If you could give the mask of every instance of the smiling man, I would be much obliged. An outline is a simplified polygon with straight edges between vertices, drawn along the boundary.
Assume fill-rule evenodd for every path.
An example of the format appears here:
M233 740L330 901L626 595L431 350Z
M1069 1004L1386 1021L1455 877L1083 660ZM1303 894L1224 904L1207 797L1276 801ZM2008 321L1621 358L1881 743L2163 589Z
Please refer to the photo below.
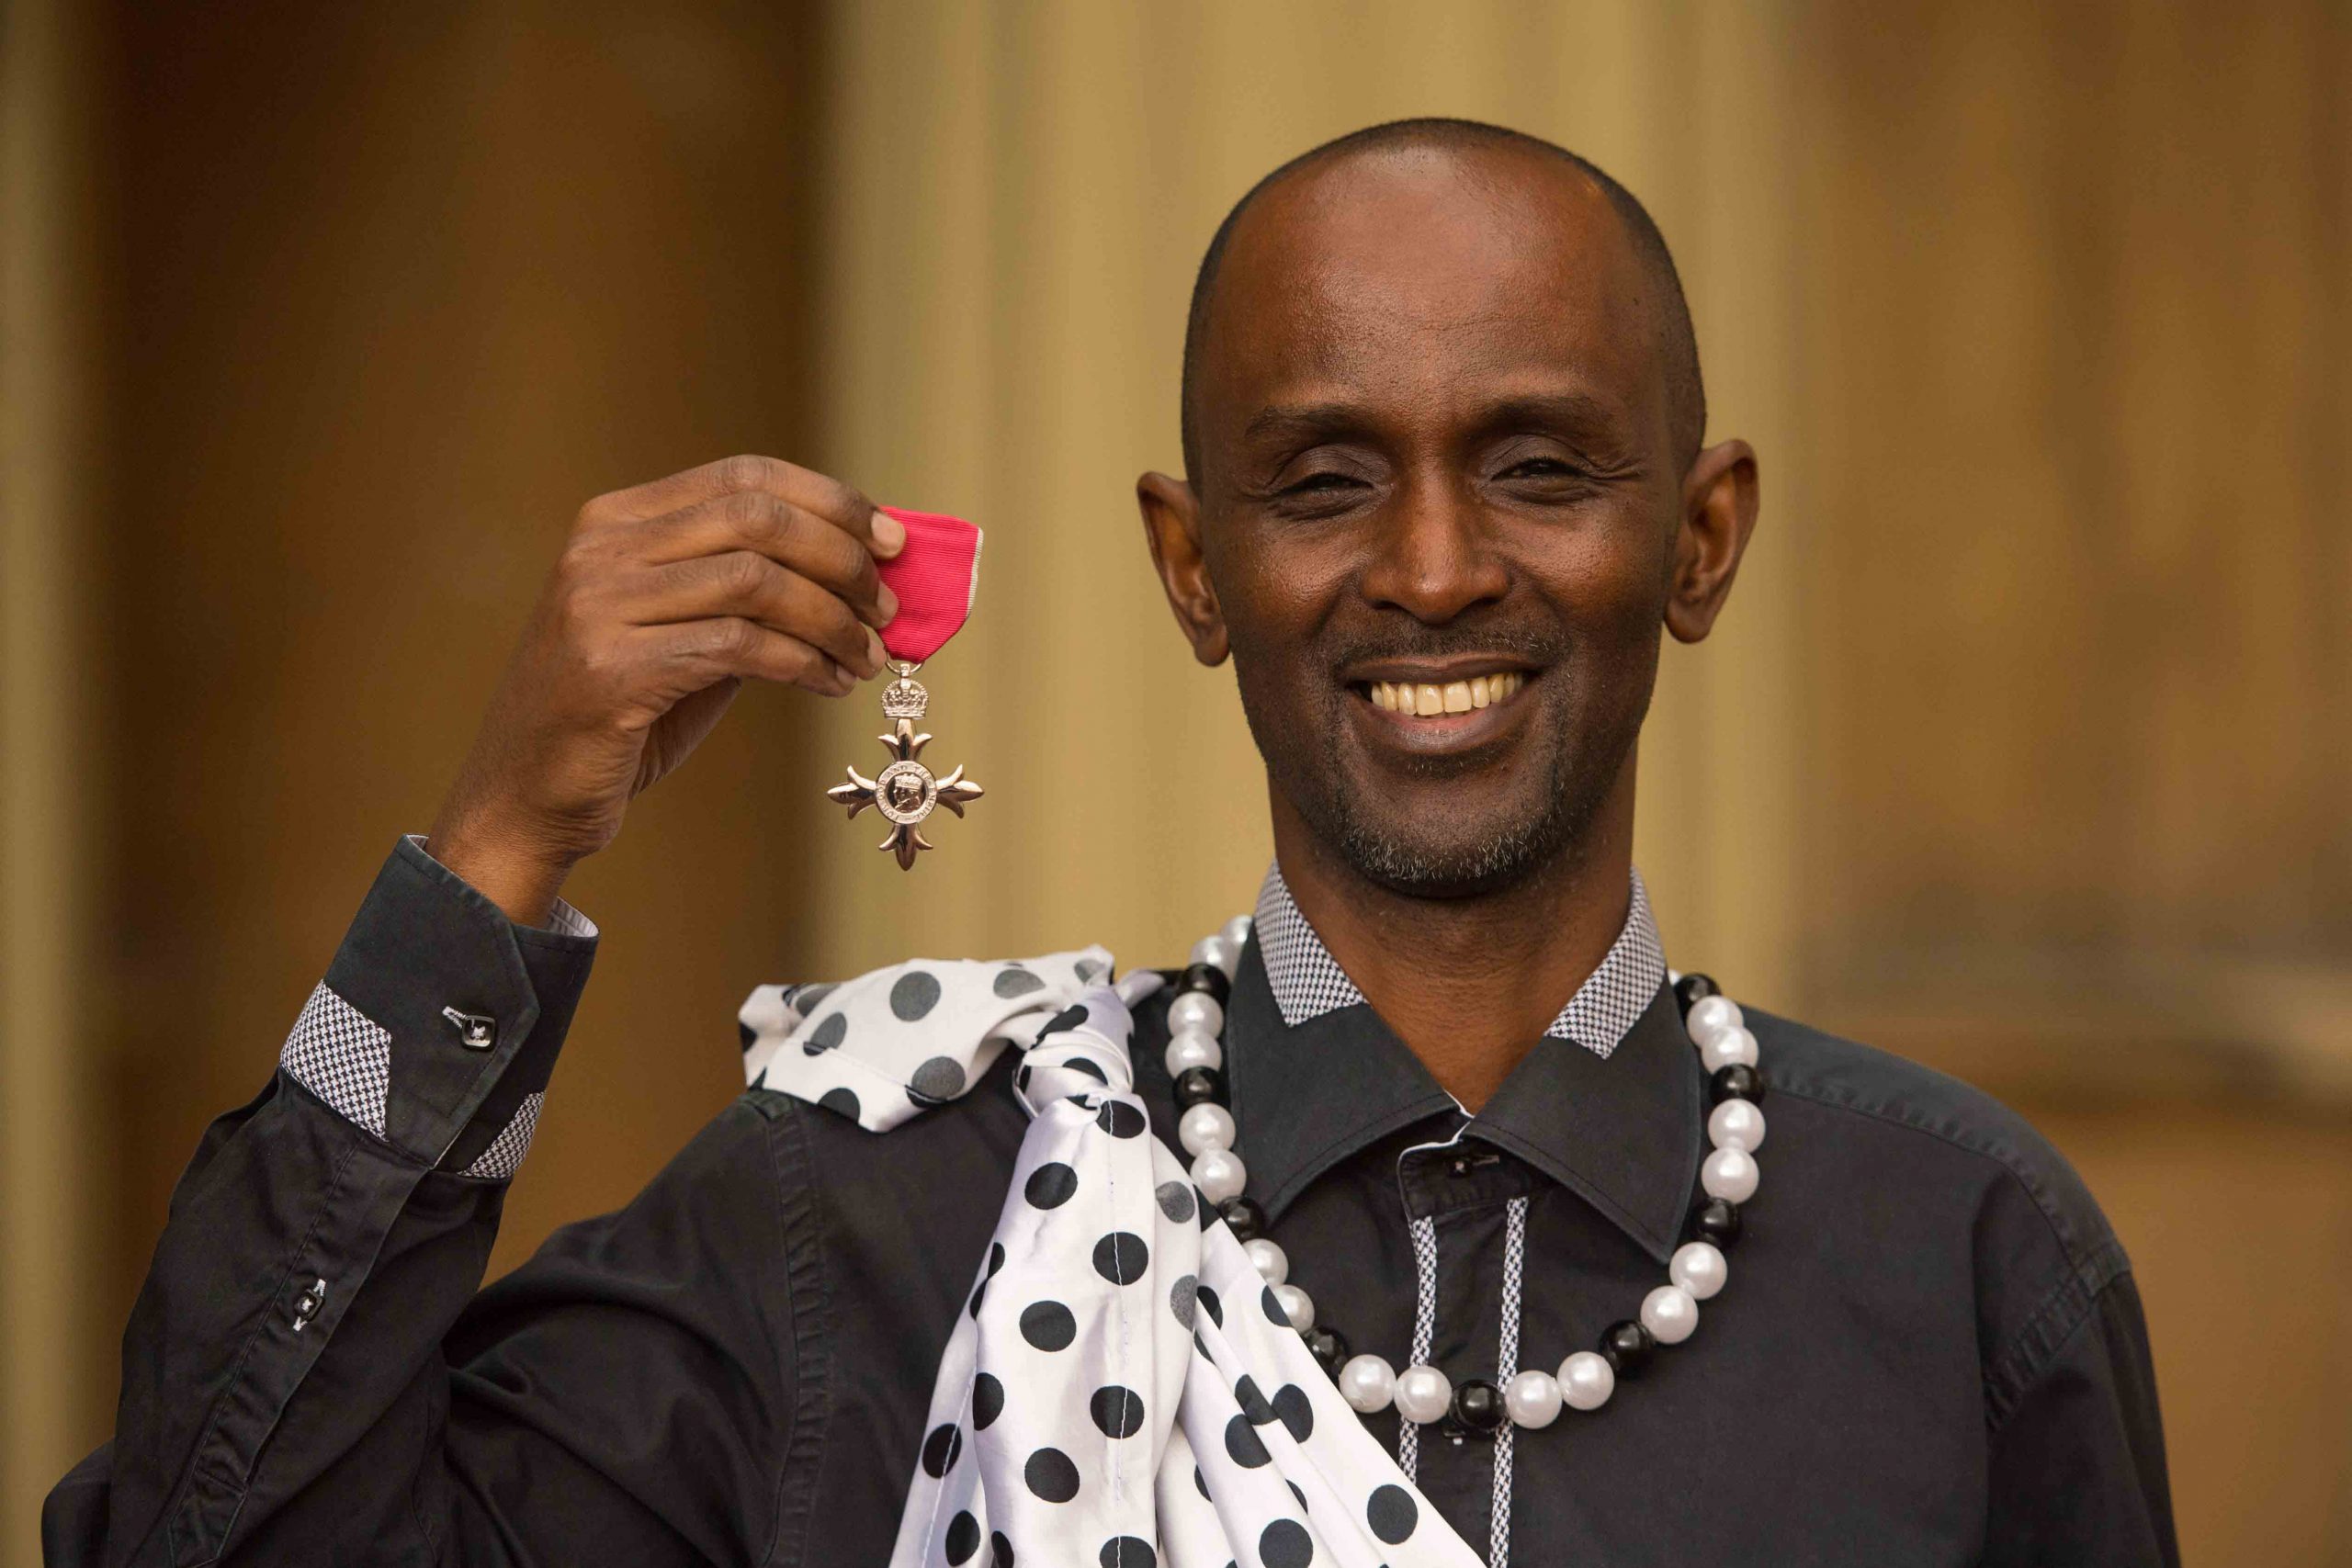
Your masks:
M2013 1115L1951 1079L1733 1003L1697 973L1672 977L1631 855L1636 750L1664 634L1703 639L1729 592L1757 514L1757 463L1744 442L1710 445L1692 328L1665 243L1630 194L1557 147L1489 126L1413 120L1346 137L1275 171L1235 208L1204 260L1186 338L1183 479L1147 474L1137 488L1152 557L1196 658L1234 669L1267 773L1276 857L1250 917L1204 938L1187 968L1114 976L1099 949L1012 963L905 964L834 986L762 987L741 1013L751 1088L625 1212L564 1230L514 1275L479 1290L505 1184L521 1159L596 939L557 895L569 867L612 839L629 798L686 756L747 677L841 694L877 670L899 527L845 485L782 463L739 458L591 502L433 833L398 846L258 1100L214 1125L182 1186L128 1338L117 1439L60 1484L45 1525L53 1562L847 1563L1444 1565L1502 1562L2155 1564L2175 1562L2158 1417L2137 1297L2121 1247L2065 1164Z

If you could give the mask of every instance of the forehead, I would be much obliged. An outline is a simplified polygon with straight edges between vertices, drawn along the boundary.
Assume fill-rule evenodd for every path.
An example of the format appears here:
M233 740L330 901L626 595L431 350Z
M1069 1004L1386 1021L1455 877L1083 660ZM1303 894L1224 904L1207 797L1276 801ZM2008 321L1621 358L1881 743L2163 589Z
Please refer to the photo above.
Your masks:
M1619 408L1631 423L1664 413L1664 391L1645 277L1620 217L1588 175L1565 160L1520 148L1414 148L1345 156L1293 176L1263 193L1235 225L1216 286L1202 356L1204 428L1229 428L1264 406L1297 399L1335 397L1434 410L1499 393L1577 389Z

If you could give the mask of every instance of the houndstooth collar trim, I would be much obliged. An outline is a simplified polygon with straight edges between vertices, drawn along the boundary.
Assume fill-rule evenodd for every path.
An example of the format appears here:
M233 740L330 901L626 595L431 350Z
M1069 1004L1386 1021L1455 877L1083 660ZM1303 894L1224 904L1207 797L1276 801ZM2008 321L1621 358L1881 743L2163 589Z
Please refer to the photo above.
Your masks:
M1607 1059L1653 999L1666 975L1663 951L1643 881L1637 870L1632 874L1630 908L1625 924L1606 956L1544 1031L1546 1036L1569 1040ZM1256 907L1254 932L1273 997L1286 1026L1295 1027L1338 1009L1364 1003L1365 998L1335 960L1297 906L1277 863L1270 867Z

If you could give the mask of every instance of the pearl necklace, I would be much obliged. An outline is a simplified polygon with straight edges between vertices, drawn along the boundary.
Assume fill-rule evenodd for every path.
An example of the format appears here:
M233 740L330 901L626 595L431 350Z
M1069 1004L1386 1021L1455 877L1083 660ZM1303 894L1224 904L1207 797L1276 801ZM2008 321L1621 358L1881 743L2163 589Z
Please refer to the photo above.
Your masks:
M1507 1418L1520 1427L1541 1428L1555 1422L1564 1407L1594 1412L1609 1403L1619 1380L1635 1377L1660 1346L1679 1344L1696 1331L1700 1303L1717 1295L1728 1279L1724 1252L1741 1230L1741 1209L1760 1184L1755 1152L1766 1134L1757 1043L1737 1006L1704 974L1669 975L1689 1035L1709 1076L1711 1148L1699 1175L1705 1197L1690 1216L1690 1237L1671 1255L1668 1282L1647 1293L1635 1318L1611 1325L1595 1349L1570 1353L1554 1372L1517 1371L1499 1392L1487 1380L1468 1380L1457 1389L1436 1367L1414 1364L1398 1372L1380 1355L1350 1355L1347 1339L1333 1327L1317 1327L1315 1305L1305 1291L1288 1281L1286 1255L1268 1235L1263 1210L1243 1194L1248 1174L1236 1147L1237 1125L1223 1101L1224 1005L1253 922L1241 915L1195 945L1170 1002L1165 1064L1174 1082L1181 1143L1193 1159L1191 1178L1238 1238L1281 1307L1354 1410L1370 1415L1394 1405L1402 1419L1423 1427L1443 1421L1458 1432L1491 1436Z

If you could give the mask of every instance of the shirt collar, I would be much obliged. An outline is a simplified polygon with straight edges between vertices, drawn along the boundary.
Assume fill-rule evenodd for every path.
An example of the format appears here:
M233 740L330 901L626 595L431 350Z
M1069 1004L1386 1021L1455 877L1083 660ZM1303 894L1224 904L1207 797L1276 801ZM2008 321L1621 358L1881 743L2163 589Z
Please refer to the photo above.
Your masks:
M1570 1040L1606 1060L1654 998L1666 974L1662 945L1638 870L1631 874L1630 906L1625 924L1600 964L1567 1001L1544 1032L1545 1037ZM1272 997L1285 1024L1293 1028L1334 1010L1365 1003L1363 996L1337 963L1297 906L1277 863L1270 867L1258 901L1253 925Z
M1608 954L1464 1134L1514 1154L1583 1197L1660 1262L1677 1245L1695 1183L1703 1126L1703 1077L1665 978L1662 952L1639 876L1634 877L1627 923ZM1350 982L1295 904L1277 870L1270 874L1227 1008L1227 1084L1252 1195L1276 1216L1323 1172L1392 1134L1436 1117L1460 1126L1462 1111Z

